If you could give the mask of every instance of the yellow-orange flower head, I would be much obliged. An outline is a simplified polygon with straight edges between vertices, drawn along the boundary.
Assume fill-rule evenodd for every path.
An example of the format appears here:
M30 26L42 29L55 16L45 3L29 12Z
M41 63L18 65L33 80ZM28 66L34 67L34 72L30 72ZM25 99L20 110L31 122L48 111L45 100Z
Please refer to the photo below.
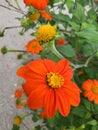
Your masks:
M24 92L25 92L28 97L27 99L27 103L28 107L34 110L38 109L43 108L43 112L42 110L41 115L44 119L46 117L51 118L55 115L56 111L59 111L62 116L69 116L67 115L71 112L70 111L71 106L78 106L80 102L80 92L81 92L77 85L71 80L73 76L73 72L71 66L70 68L70 63L67 59L63 59L57 62L47 59L41 60L42 59L38 59L30 62L26 65L19 68L17 72L17 75L25 79L26 82L23 85Z
M43 42L44 43L52 40L56 35L56 31L55 27L49 24L47 24L42 26L37 30L36 35L37 39L39 42Z

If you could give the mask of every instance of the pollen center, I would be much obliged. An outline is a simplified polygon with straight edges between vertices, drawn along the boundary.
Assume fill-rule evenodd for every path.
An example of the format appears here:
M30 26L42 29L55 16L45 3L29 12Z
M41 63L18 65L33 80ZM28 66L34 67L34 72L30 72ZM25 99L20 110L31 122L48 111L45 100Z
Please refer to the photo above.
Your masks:
M92 86L92 92L96 94L98 94L98 86Z
M47 74L46 79L48 86L54 89L56 88L60 88L64 83L64 79L63 76L60 75L60 74L52 72L51 72Z

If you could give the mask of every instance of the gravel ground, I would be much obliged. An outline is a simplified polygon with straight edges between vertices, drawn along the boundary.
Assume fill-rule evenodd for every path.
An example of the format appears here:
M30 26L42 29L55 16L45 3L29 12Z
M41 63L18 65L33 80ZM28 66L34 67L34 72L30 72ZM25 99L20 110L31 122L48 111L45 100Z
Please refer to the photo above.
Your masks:
M17 83L21 83L21 79L20 78L16 76L16 72L17 68L21 65L22 61L18 60L17 61L16 54L18 53L9 53L5 55L2 55L0 52L0 130L11 130L13 122L13 117L17 114L22 113L26 110L20 110L18 111L15 107L14 91L17 87L14 85ZM0 37L0 48L6 45L8 48L13 49L24 49L24 45L25 45L27 41L29 41L31 37L30 38L30 34L28 31L25 35L21 36L19 34L20 28L17 28L15 29L6 30L5 32L5 36L4 37ZM23 16L21 14L13 11L11 11L0 6L0 32L3 28L13 26L17 26L19 25L19 21L15 18ZM25 124L21 126L21 130L31 130L31 127L35 125L27 119L24 123ZM6 3L4 0L0 0L0 5L6 5ZM22 1L22 0L19 2L21 3L21 7L24 9L25 7ZM13 0L12 1L13 3Z

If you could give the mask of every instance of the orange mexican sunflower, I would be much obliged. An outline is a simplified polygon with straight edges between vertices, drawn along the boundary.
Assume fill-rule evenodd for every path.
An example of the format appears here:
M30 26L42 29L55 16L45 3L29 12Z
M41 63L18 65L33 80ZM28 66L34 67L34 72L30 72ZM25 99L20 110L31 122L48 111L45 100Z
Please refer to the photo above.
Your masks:
M47 20L52 20L52 16L47 12L45 11L43 11L39 13L43 16L41 17L43 17Z
M28 44L24 47L26 47L26 51L32 53L32 54L37 53L37 54L43 49L40 45L38 41L39 40L34 39L28 42Z
M35 13L28 15L29 20L37 21L40 17L40 13L39 12L35 12Z
M14 97L17 98L21 98L22 96L23 90L21 89L17 89L15 92Z
M36 9L41 10L45 10L46 6L47 7L49 0L32 0L32 4L31 5Z
M70 67L69 62L67 59L63 59L58 62L57 63L51 60L46 59L42 60L41 59L37 59L37 60L32 61L25 66L20 67L17 72L17 75L25 79L27 81L23 84L23 88L25 92L28 97L27 102L28 107L32 109L36 109L43 108L44 110L45 111L41 113L46 115L43 116L47 117L51 117L50 118L54 116L57 110L61 113L62 116L66 116L69 114L71 105L74 106L78 106L80 102L80 90L77 85L73 82L71 81L73 74L72 68Z
M16 125L20 125L22 122L22 118L20 116L16 115L14 118L13 123Z
M82 87L84 90L84 95L87 99L88 98L89 101L94 101L95 104L98 104L98 80L93 80L90 79L86 80L84 83L83 81Z
M30 5L31 5L32 1L33 0L23 0L24 2L27 6Z

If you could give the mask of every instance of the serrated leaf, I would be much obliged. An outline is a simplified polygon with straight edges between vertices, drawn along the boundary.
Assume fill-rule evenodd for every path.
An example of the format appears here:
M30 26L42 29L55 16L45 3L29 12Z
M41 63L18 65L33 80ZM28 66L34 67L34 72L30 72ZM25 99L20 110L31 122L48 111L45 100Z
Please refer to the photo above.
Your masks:
M77 3L75 7L73 8L75 9L72 9L73 18L76 19L77 22L79 23L80 21L80 23L84 21L85 21L86 17L85 15L84 8L81 4ZM78 20L79 21L77 21L77 20Z
M83 102L86 109L90 111L91 109L91 101L90 103L87 99L83 99Z
M60 60L60 58L56 56L56 55L51 52L50 52L48 56L48 58L55 61L56 62Z
M86 123L93 126L96 126L97 125L97 121L96 120L92 120Z
M68 44L69 45L57 46L57 50L66 57L75 57L76 55L75 51L72 47L72 46Z
M90 56L91 54L92 56L92 52L93 54L96 50L97 48L98 50L98 44L90 43L89 43L83 46L83 55L86 57Z
M87 40L88 40L93 43L97 43L98 45L98 32L93 30L88 29L78 32L74 33L78 36L84 38Z

